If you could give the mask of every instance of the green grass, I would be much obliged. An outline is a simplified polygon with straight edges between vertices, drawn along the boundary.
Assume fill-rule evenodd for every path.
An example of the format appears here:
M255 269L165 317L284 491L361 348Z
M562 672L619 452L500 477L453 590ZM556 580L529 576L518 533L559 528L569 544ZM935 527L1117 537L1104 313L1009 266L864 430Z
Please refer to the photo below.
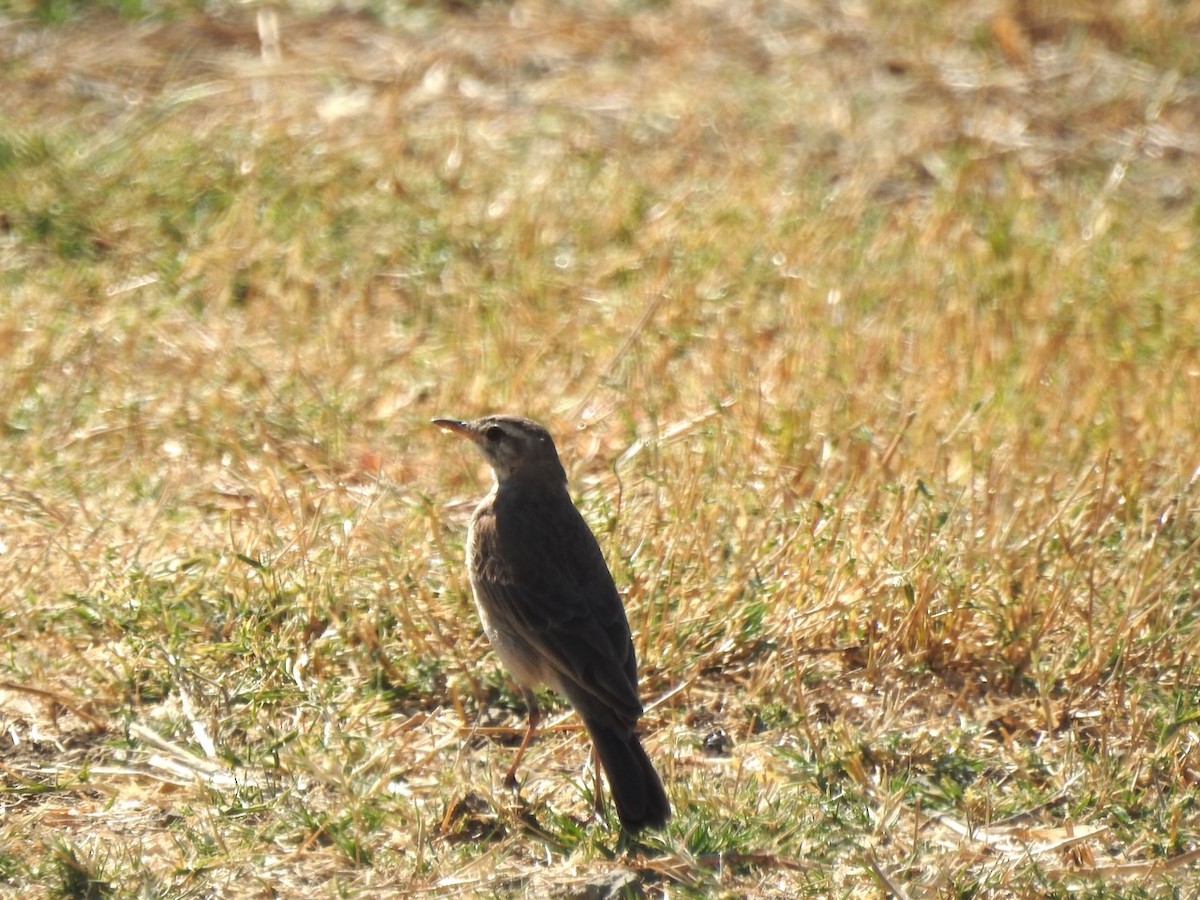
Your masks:
M851 12L790 3L749 6L587 2L565 5L471 3L320 8L131 3L7 3L0 14L0 772L0 890L46 897L541 895L704 896L1191 896L1200 785L1200 548L1200 252L1194 54L1200 20L1189 5L871 4ZM488 484L483 462L427 424L432 416L517 411L547 422L625 598L641 663L645 742L666 777L676 816L665 831L627 840L595 808L586 737L562 701L544 694L550 725L528 753L519 796L500 785L524 723L522 705L480 633L462 561L467 515Z

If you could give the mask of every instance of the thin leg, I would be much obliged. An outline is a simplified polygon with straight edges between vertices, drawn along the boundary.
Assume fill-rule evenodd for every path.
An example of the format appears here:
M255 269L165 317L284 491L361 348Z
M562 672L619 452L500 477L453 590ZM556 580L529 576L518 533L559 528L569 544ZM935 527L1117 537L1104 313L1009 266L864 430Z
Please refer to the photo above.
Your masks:
M503 783L506 788L513 789L517 787L516 771L523 756L528 746L531 742L540 720L540 710L537 703L535 694L531 691L522 687L522 694L527 706L528 716L528 726L523 739L517 751L515 759L506 774Z
M594 771L594 811L598 820L603 821L604 815L604 803L602 790L601 773L601 768L598 754L593 744L590 756Z

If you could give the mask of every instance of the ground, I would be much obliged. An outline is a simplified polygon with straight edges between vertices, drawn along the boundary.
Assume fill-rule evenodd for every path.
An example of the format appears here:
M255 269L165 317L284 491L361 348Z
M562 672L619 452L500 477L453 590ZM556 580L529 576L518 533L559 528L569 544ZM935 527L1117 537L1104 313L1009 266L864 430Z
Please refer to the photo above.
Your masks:
M1200 292L1200 6L1165 2L471 2L362 4L18 1L0 4L0 557L0 890L32 897L548 896L1200 896ZM676 813L667 829L628 839L596 805L585 732L557 697L513 793L500 784L523 728L523 705L480 633L462 562L467 517L489 485L485 463L428 422L495 411L529 414L555 433L576 499L602 544L630 617L641 666L644 742L663 773Z

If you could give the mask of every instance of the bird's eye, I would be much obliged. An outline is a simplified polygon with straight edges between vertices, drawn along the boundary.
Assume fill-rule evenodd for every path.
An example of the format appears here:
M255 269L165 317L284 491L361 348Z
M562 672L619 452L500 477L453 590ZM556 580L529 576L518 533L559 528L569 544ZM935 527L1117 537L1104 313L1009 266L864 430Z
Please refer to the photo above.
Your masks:
M504 436L504 431L501 427L493 425L487 428L485 432L485 435L489 442L495 443L501 440Z

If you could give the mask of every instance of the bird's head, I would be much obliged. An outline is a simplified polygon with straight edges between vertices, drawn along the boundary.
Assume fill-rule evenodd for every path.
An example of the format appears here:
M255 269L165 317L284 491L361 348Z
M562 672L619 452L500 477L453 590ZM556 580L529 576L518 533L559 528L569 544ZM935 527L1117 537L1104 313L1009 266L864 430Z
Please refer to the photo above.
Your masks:
M543 426L526 418L508 415L490 415L471 421L444 418L433 419L433 424L471 440L480 450L493 469L498 483L503 483L513 476L529 476L547 478L554 483L565 483L566 477L550 434Z

